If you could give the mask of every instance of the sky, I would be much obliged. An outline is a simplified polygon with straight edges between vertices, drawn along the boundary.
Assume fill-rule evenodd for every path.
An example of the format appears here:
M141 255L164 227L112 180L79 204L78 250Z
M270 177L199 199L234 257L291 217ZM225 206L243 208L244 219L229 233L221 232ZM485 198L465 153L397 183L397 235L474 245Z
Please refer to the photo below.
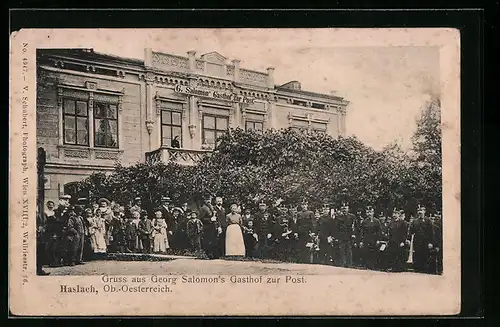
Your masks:
M393 42L405 37L400 33L391 40L391 33L366 33L328 29L196 29L130 30L126 31L108 30L96 30L91 37L79 32L65 34L79 45L99 52L144 60L144 48L149 47L156 51L187 56L187 51L195 49L197 58L204 53L216 51L229 59L241 59L241 67L265 72L267 67L275 67L275 84L283 84L292 80L300 80L303 90L330 94L331 90L350 102L347 109L346 128L348 136L355 135L367 145L379 149L392 142L397 142L407 150L411 145L411 137L422 106L431 94L439 94L439 48L431 45L401 46L396 44L414 44L410 42Z

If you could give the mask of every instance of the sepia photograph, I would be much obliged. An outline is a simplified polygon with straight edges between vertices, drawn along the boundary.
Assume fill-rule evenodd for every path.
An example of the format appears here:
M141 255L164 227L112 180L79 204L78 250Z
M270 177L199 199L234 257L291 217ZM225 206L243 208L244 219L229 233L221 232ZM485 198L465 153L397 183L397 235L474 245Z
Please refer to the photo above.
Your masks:
M315 29L194 29L100 30L52 30L38 33L41 40L46 33L50 39L32 47L33 112L29 113L23 105L23 125L32 120L29 137L32 167L24 155L20 170L30 170L37 179L29 184L37 193L30 204L36 236L32 241L37 283L54 283L55 296L82 293L121 296L132 293L168 293L182 284L201 284L207 287L222 284L251 286L266 290L266 283L295 287L301 284L317 289L310 278L342 278L348 280L382 278L393 283L411 283L433 292L443 287L447 271L459 292L460 213L457 204L445 204L443 169L453 168L453 160L444 166L443 119L451 133L457 133L459 107L446 98L450 75L442 45L426 42L396 42L414 31L394 28L394 42L374 42L369 30ZM443 31L452 46L459 47L458 39ZM94 278L92 283L65 281L75 278ZM28 145L28 135L20 134L21 148ZM420 40L429 40L432 34L422 31ZM449 143L449 149L457 150L460 144ZM357 33L364 42L348 37Z

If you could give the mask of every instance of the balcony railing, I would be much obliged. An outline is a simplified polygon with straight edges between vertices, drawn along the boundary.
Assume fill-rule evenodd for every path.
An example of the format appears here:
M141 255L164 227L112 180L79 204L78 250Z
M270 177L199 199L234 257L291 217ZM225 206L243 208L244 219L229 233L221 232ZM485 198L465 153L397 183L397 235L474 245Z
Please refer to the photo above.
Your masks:
M146 162L153 164L161 162L165 164L169 162L175 162L182 165L194 165L205 156L210 154L213 151L209 150L200 150L184 149L165 147L163 147L156 150L146 153Z

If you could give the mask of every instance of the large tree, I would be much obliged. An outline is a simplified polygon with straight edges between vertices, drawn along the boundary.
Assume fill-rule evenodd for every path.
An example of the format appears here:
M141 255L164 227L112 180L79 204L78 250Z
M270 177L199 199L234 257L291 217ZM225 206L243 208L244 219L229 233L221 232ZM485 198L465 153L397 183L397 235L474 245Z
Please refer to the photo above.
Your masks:
M422 108L421 115L417 122L417 127L412 139L414 155L413 162L413 176L415 179L415 198L424 204L437 207L435 209L440 209L442 205L442 153L441 130L441 105L439 97L433 96Z

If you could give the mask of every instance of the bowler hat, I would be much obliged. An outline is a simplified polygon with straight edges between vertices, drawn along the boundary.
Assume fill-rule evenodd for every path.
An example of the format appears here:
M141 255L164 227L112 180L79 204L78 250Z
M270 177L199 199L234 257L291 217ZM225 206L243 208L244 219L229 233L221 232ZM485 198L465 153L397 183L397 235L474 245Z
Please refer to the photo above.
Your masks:
M104 202L108 204L109 206L110 202L107 198L100 198L98 201L98 203L100 203Z

